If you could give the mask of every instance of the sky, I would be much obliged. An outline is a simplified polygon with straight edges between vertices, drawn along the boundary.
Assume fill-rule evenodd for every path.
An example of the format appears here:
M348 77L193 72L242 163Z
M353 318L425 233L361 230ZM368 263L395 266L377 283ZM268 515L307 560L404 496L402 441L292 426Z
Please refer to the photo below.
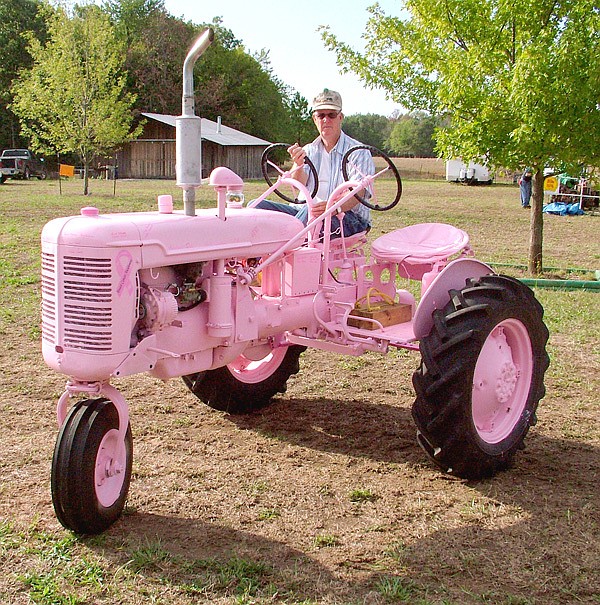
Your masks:
M303 0L297 3L285 3L280 0L219 0L213 3L202 0L165 0L165 7L174 17L181 17L197 24L210 23L215 16L222 17L222 25L233 32L234 36L243 43L247 52L253 54L263 49L267 49L274 74L283 82L297 91L311 103L315 95L324 88L336 90L342 95L344 115L373 113L388 116L396 109L402 109L399 105L387 100L384 91L365 88L354 74L341 75L335 61L335 54L325 48L317 28L321 25L328 25L338 39L361 51L364 43L361 37L370 15L366 9L376 0L346 0L342 2L324 2L320 0ZM401 0L379 0L379 4L387 15L399 16Z

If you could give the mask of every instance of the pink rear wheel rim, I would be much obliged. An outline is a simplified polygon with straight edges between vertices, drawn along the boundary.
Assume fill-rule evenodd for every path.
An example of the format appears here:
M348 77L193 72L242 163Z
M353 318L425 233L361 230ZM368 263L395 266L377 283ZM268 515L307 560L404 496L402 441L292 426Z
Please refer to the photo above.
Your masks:
M518 423L527 405L533 373L533 358L531 341L526 326L520 321L511 317L497 324L487 337L482 348L475 367L472 395L472 418L480 439L490 444L497 444L509 437Z
M265 380L274 373L283 361L287 352L287 347L279 347L274 349L267 355L259 360L252 360L246 357L242 354L227 366L230 371L238 381L249 384L254 384L259 383Z

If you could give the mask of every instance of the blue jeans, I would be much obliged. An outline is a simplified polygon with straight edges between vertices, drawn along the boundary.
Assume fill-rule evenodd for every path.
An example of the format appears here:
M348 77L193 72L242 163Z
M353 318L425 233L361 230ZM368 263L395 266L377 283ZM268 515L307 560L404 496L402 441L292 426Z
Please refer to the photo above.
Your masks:
M523 207L527 207L530 205L530 201L532 193L532 182L523 180L520 185L520 190L521 204Z
M275 202L268 200L263 200L255 207L258 208L287 213L301 220L305 226L308 221L308 204L302 204L300 208L280 202ZM344 236L348 237L357 233L368 231L371 226L350 210L349 212L344 213L343 226ZM338 216L333 216L331 224L331 235L332 239L341 237L340 222Z

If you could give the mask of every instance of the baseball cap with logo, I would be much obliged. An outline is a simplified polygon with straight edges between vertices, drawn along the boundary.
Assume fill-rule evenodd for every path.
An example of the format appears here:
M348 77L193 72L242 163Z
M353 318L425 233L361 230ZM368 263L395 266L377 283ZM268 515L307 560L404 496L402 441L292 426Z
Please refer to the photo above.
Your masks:
M312 110L314 111L331 109L330 110L342 111L342 102L341 95L337 92L325 88L322 92L318 93L313 100L313 105Z

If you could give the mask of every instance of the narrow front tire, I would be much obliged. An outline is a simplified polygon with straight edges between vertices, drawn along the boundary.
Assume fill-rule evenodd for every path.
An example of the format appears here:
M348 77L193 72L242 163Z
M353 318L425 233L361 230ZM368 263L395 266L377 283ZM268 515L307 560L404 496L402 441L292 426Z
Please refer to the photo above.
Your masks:
M131 430L129 425L124 440L120 437L118 412L110 400L101 398L81 401L70 410L59 432L53 456L51 478L52 498L55 511L60 523L66 528L78 534L89 535L99 534L109 528L121 515L125 505L131 478L133 451Z

